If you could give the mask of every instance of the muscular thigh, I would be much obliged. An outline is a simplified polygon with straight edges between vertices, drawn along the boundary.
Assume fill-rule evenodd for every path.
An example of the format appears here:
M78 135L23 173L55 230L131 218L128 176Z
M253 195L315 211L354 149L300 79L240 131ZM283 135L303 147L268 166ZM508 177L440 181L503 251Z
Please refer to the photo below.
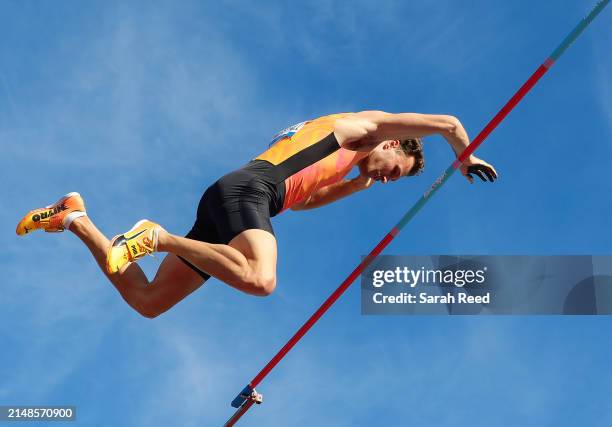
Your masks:
M240 233L229 242L229 245L243 254L252 269L259 274L265 277L276 277L277 249L277 243L274 235L267 231L259 229L249 229Z

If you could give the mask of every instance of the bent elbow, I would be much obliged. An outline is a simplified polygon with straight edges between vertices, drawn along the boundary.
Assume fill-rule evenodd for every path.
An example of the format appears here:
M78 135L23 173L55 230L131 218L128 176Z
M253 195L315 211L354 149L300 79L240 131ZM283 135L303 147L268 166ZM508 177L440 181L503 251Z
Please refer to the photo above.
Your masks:
M449 115L446 115L442 117L440 125L441 129L441 133L445 135L452 136L456 135L458 130L463 126L457 117Z

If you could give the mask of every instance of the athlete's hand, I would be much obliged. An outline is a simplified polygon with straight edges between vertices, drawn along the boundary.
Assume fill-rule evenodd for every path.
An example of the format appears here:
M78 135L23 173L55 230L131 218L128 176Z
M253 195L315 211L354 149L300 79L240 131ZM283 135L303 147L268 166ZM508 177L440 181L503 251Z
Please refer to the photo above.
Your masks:
M369 152L382 142L373 137L374 133L377 129L377 125L373 121L364 119L357 118L345 117L346 118L337 119L334 126L334 134L340 146L343 148L354 151Z
M372 178L359 174L357 177L350 180L351 184L351 186L352 184L357 191L369 188L375 182Z
M471 184L474 180L472 174L473 174L479 177L483 181L489 180L490 182L494 182L498 177L497 173L494 167L483 160L476 157L477 156L472 155L462 164L461 168L461 172Z

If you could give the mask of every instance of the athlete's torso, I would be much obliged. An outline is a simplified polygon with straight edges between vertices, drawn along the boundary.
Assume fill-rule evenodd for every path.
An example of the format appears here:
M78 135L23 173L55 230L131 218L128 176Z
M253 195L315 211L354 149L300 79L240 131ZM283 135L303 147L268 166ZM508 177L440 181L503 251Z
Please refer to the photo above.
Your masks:
M335 121L340 118L344 117L349 113L343 113L321 117L289 128L279 134L270 148L256 158L256 160L264 160L276 166L287 164L290 158L299 159L298 166L292 161L294 170L290 171L284 182L285 190L284 201L282 210L289 208L293 205L302 201L321 188L340 181L361 160L368 154L339 148L322 158L317 157L315 144L319 143L333 132Z

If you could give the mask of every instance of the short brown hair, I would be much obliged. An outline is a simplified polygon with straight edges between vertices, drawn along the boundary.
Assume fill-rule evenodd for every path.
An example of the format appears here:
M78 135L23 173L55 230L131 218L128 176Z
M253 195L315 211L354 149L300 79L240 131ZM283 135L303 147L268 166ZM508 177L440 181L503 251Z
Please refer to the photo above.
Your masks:
M400 145L396 150L403 152L407 156L413 156L415 160L415 164L414 165L408 174L408 176L415 176L420 174L423 170L425 165L423 152L423 147L421 138L414 138L408 139L400 140Z

